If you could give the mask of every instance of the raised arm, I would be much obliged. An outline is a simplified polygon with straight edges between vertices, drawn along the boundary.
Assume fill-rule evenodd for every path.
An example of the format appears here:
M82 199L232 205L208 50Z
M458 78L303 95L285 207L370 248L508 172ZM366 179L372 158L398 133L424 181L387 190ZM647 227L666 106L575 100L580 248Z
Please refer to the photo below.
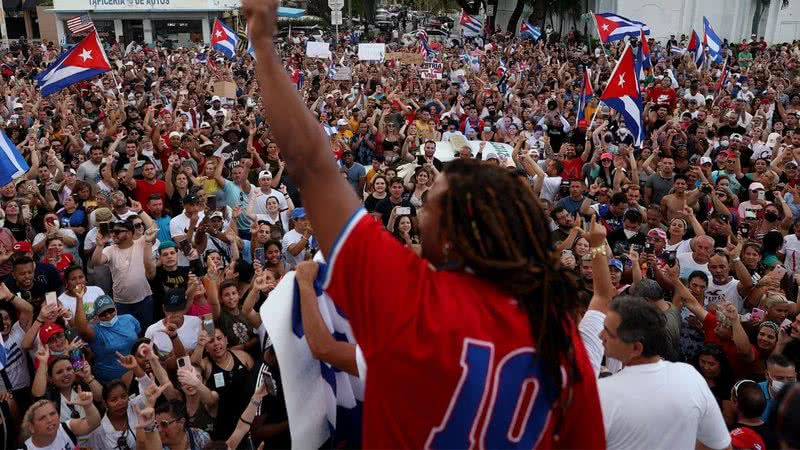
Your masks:
M304 205L307 209L315 234L325 255L329 256L337 236L360 205L354 191L338 171L327 139L320 125L298 95L294 85L286 72L280 57L276 54L273 39L277 31L277 0L243 0L242 9L247 18L250 35L256 37L251 41L256 54L256 74L263 93L262 98L267 120L271 125L279 147L287 150L285 156L292 177L300 189Z

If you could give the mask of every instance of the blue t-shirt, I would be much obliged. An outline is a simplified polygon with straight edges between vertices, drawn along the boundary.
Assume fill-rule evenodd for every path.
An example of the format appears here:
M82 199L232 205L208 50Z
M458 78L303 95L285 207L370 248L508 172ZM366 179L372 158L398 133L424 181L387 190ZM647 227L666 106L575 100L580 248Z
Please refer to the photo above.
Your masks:
M768 385L768 381L758 383L766 399L766 405L764 410L760 418L766 423L769 419L773 401L769 392Z
M567 196L560 199L556 206L561 207L566 209L571 215L576 216L579 212L584 199L583 196L579 201L574 201L571 197Z
M96 377L104 384L112 380L120 378L128 371L117 362L116 351L124 355L129 355L133 344L136 340L141 330L139 321L131 315L124 314L119 316L117 323L112 327L106 327L95 324L91 324L96 336L89 346L96 356L93 368Z
M166 215L154 220L158 228L157 239L161 242L169 241L172 240L170 230L170 226L171 216Z
M226 180L225 184L223 188L223 193L224 205L228 206L231 208L240 207L243 212L247 210L249 198L248 194L243 191L237 184L230 180ZM240 230L249 230L252 223L252 220L248 218L246 214L242 213L237 220L237 228Z

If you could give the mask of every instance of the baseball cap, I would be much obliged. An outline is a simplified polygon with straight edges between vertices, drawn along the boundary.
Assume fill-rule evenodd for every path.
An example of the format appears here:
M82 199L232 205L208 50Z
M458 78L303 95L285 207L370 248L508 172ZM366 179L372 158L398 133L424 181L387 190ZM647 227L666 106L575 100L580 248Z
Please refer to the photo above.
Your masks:
M609 267L611 268L615 268L621 272L622 270L623 272L623 265L622 263L619 259L613 258L609 260Z
M199 201L199 197L195 194L188 194L185 198L184 196L183 203L186 204L197 204Z
M782 137L779 133L775 132L772 133L767 137L766 145L770 147L774 147L777 143L778 138Z
M23 105L19 103L16 103L14 104L12 109L22 109L23 107Z
M223 219L223 215L222 212L218 211L215 211L209 215L209 220L211 219L218 218Z
M345 119L339 119L337 122L337 126L345 126L349 125L349 122Z
M30 242L26 241L19 241L14 244L12 248L14 252L25 253L32 251L32 246Z
M730 140L734 141L738 141L741 142L742 140L742 135L738 133L732 133L730 136Z
M726 150L724 150L719 153L719 154L724 156L727 158L734 158L735 156L734 154Z
M486 157L486 161L494 159L495 160L499 160L497 153L493 152L487 152Z
M216 95L212 97L211 102L217 101L221 101L221 98L218 96Z
M738 449L743 449L762 450L766 448L766 446L761 436L751 429L747 427L740 427L730 431L731 441L731 447Z
M785 164L785 168L795 168L799 165L793 159Z
M95 300L94 304L93 313L95 317L99 316L102 313L111 309L115 309L115 305L111 297L107 295L101 295Z
M704 156L700 158L700 164L702 165L709 164L713 164L713 162L710 157Z
M181 311L185 309L186 303L186 291L182 288L173 288L166 291L163 306L165 311L170 312Z
M749 189L751 191L761 190L765 190L765 188L763 184L759 182L755 182L750 184Z
M173 241L171 240L167 240L160 243L158 248L159 252L160 252L165 249L172 248L177 248L177 244Z
M259 179L264 178L271 178L273 177L272 173L268 170L262 170L259 174Z
M181 138L182 136L182 134L180 132L176 131L171 131L168 136L170 139L174 137Z
M202 122L200 125L200 127L201 129L206 128L211 128L211 125L207 122Z
M588 122L586 119L582 119L578 121L578 128L587 128L588 126Z
M108 208L103 207L95 209L95 222L100 223L104 223L111 222L113 218L112 211Z
M608 152L601 154L600 159L601 160L607 159L609 160L613 160L613 155L610 153L606 153Z
M43 344L47 344L51 337L59 333L64 333L64 328L60 325L56 323L52 322L48 322L43 325L39 331L39 339Z
M300 208L296 208L292 211L291 218L292 220L301 218L306 217L305 207L298 207Z
M667 235L665 231L659 228L655 228L648 231L647 236L652 237L656 237L663 241L667 241Z

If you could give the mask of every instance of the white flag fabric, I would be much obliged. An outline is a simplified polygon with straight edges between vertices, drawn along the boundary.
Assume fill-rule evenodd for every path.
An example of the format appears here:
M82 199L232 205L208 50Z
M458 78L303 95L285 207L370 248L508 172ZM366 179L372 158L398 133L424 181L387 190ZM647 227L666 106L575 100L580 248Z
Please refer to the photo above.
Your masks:
M265 328L275 350L280 370L293 448L316 449L332 437L336 440L347 439L352 445L355 439L360 445L361 406L364 396L364 383L362 379L350 375L314 358L304 336L300 308L299 291L295 282L295 272L290 272L285 275L260 308L260 314ZM320 313L334 338L356 344L349 322L336 307L331 299L317 288ZM325 265L321 263L315 287L321 286L325 271ZM360 363L359 370L363 377L365 373Z

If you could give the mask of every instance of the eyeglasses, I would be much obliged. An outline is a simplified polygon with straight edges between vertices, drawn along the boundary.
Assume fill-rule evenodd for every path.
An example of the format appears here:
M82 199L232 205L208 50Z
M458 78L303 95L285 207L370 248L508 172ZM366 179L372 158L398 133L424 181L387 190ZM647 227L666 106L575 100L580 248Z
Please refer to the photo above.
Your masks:
M111 230L111 233L115 235L118 234L127 232L129 230L123 229L115 229Z
M180 419L176 418L171 420L166 420L156 421L156 427L159 428L164 428L168 427L171 424L179 420Z

